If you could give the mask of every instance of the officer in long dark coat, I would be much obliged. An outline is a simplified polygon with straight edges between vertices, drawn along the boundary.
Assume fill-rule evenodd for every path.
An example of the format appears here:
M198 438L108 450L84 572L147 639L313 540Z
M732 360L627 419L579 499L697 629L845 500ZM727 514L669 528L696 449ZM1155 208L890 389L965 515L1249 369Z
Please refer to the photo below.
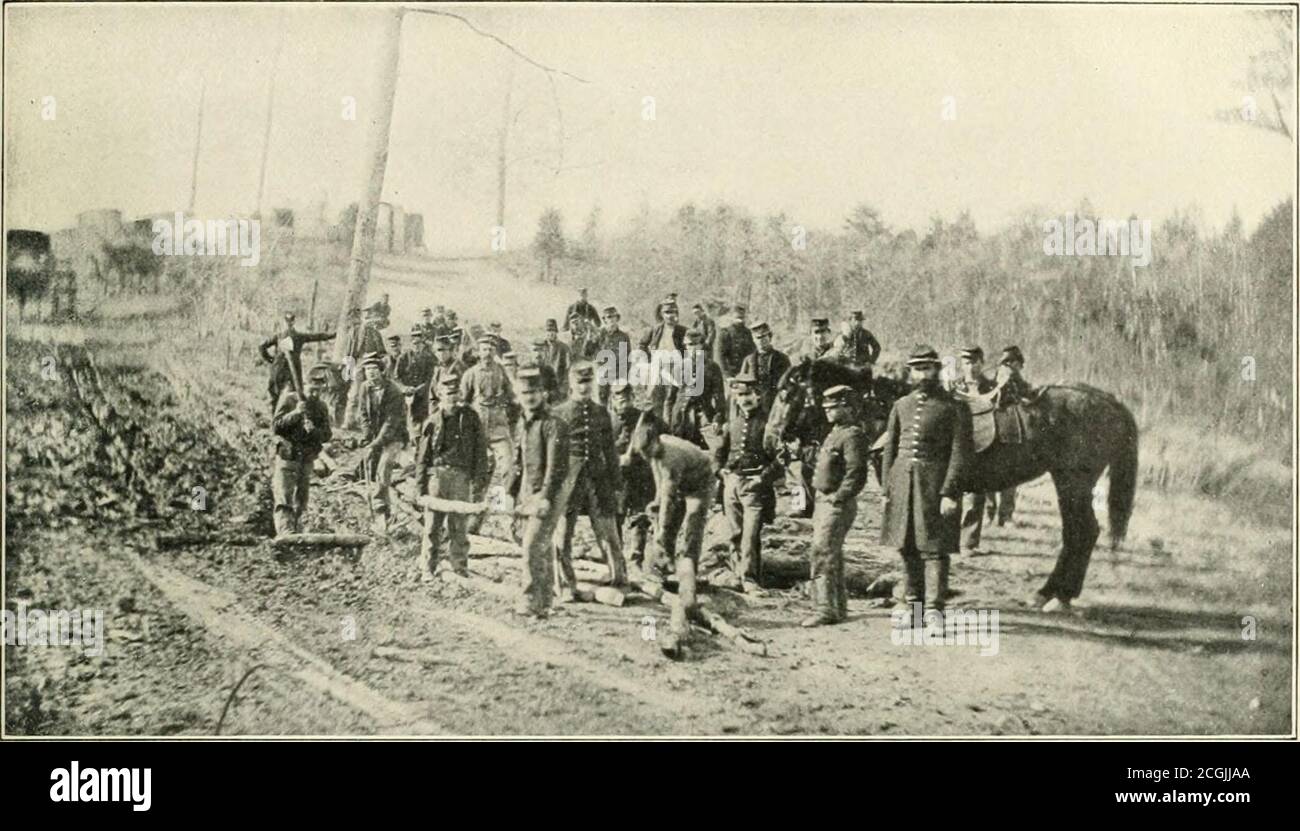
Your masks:
M894 618L899 626L911 626L914 604L922 604L927 623L941 623L951 554L958 550L960 500L967 469L974 455L970 411L942 387L939 377L940 363L938 353L930 346L916 346L907 361L915 384L914 390L893 404L883 444L882 482L885 488L881 544L896 548L903 558L905 573L905 614Z

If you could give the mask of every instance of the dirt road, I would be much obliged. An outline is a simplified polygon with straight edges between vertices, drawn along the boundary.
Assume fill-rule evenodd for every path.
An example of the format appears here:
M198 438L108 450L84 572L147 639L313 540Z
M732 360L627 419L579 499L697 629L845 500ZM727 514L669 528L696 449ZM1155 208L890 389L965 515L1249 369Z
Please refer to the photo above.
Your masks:
M986 531L987 557L954 560L955 608L997 613L996 639L968 645L899 644L883 600L852 597L845 625L807 631L797 625L810 607L795 580L757 600L715 591L730 621L768 641L768 657L749 655L717 636L698 632L686 661L663 659L654 640L667 623L667 608L638 596L621 608L573 603L546 622L525 622L509 613L517 572L509 544L476 538L472 583L415 584L416 538L409 527L368 548L356 564L336 552L279 563L266 544L232 538L233 521L255 506L243 472L227 471L204 512L180 509L133 521L35 521L32 508L7 525L6 607L104 609L107 650L96 658L74 649L32 646L6 649L6 727L8 734L195 735L227 734L598 735L879 735L1274 734L1291 732L1291 531L1253 526L1215 502L1140 492L1129 541L1119 552L1098 551L1076 615L1035 615L1014 607L1051 570L1059 527L1051 485L1043 480L1022 489L1017 526ZM443 302L471 320L501 319L510 338L528 339L541 318L561 314L568 292L519 283L480 261L434 263L410 259L380 264L371 293L389 292L395 331L406 332L422 306ZM253 472L265 454L263 436L235 425L266 423L261 374L211 372L197 359L123 370L104 383L151 390L171 387L161 412L229 451ZM49 389L14 373L40 372L39 350L10 372L10 482L31 463L49 412L13 399L14 386ZM880 501L872 483L847 546L850 563L868 578L896 572L896 555L877 546ZM363 531L367 512L360 497L316 487L308 525ZM766 547L785 564L805 557L810 535L805 522L783 519L766 531ZM183 528L228 540L159 552L155 535ZM712 516L706 546L724 546L724 520ZM128 460L139 453L142 440L123 445ZM505 529L490 521L484 533L502 537Z

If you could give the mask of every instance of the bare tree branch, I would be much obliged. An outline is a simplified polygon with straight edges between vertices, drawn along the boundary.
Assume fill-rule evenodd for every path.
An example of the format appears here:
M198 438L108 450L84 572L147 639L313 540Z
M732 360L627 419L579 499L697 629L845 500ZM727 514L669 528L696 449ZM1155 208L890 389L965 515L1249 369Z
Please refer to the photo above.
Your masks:
M478 35L494 41L508 50L522 60L550 75L559 74L581 83L586 84L591 83L585 79L564 70L548 66L530 57L500 37L480 29L468 19L460 15L451 12L420 8L413 8L407 7L403 10L409 13L426 14L451 18L461 22Z

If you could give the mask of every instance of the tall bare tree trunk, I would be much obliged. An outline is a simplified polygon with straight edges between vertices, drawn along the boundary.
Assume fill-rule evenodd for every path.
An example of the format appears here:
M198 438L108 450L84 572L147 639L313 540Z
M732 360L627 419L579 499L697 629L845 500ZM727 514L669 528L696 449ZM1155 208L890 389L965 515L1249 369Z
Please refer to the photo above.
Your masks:
M340 314L334 348L334 359L341 362L345 356L352 328L349 314L354 310L359 310L367 292L374 250L378 208L382 195L388 152L388 146L399 66L402 12L399 7L391 11L386 23L380 62L380 75L376 89L376 114L369 139L371 166L367 185L358 205L349 270L348 287Z
M268 92L263 145L261 159L259 182L256 204L257 217L261 218L264 212L263 200L266 181L272 127L276 80L276 74L283 45L285 29L282 25L280 38L277 43L276 50L270 66L270 77L268 87Z

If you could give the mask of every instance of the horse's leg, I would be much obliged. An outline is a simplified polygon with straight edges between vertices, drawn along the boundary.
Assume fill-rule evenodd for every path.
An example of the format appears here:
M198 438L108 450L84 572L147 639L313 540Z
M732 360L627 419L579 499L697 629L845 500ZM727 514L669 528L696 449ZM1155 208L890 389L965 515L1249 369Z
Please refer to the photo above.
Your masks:
M1092 492L1101 471L1085 470L1068 470L1052 472L1062 523L1062 544L1054 570L1038 593L1045 601L1055 598L1064 604L1078 597L1081 592L1093 549L1100 530L1093 508Z

